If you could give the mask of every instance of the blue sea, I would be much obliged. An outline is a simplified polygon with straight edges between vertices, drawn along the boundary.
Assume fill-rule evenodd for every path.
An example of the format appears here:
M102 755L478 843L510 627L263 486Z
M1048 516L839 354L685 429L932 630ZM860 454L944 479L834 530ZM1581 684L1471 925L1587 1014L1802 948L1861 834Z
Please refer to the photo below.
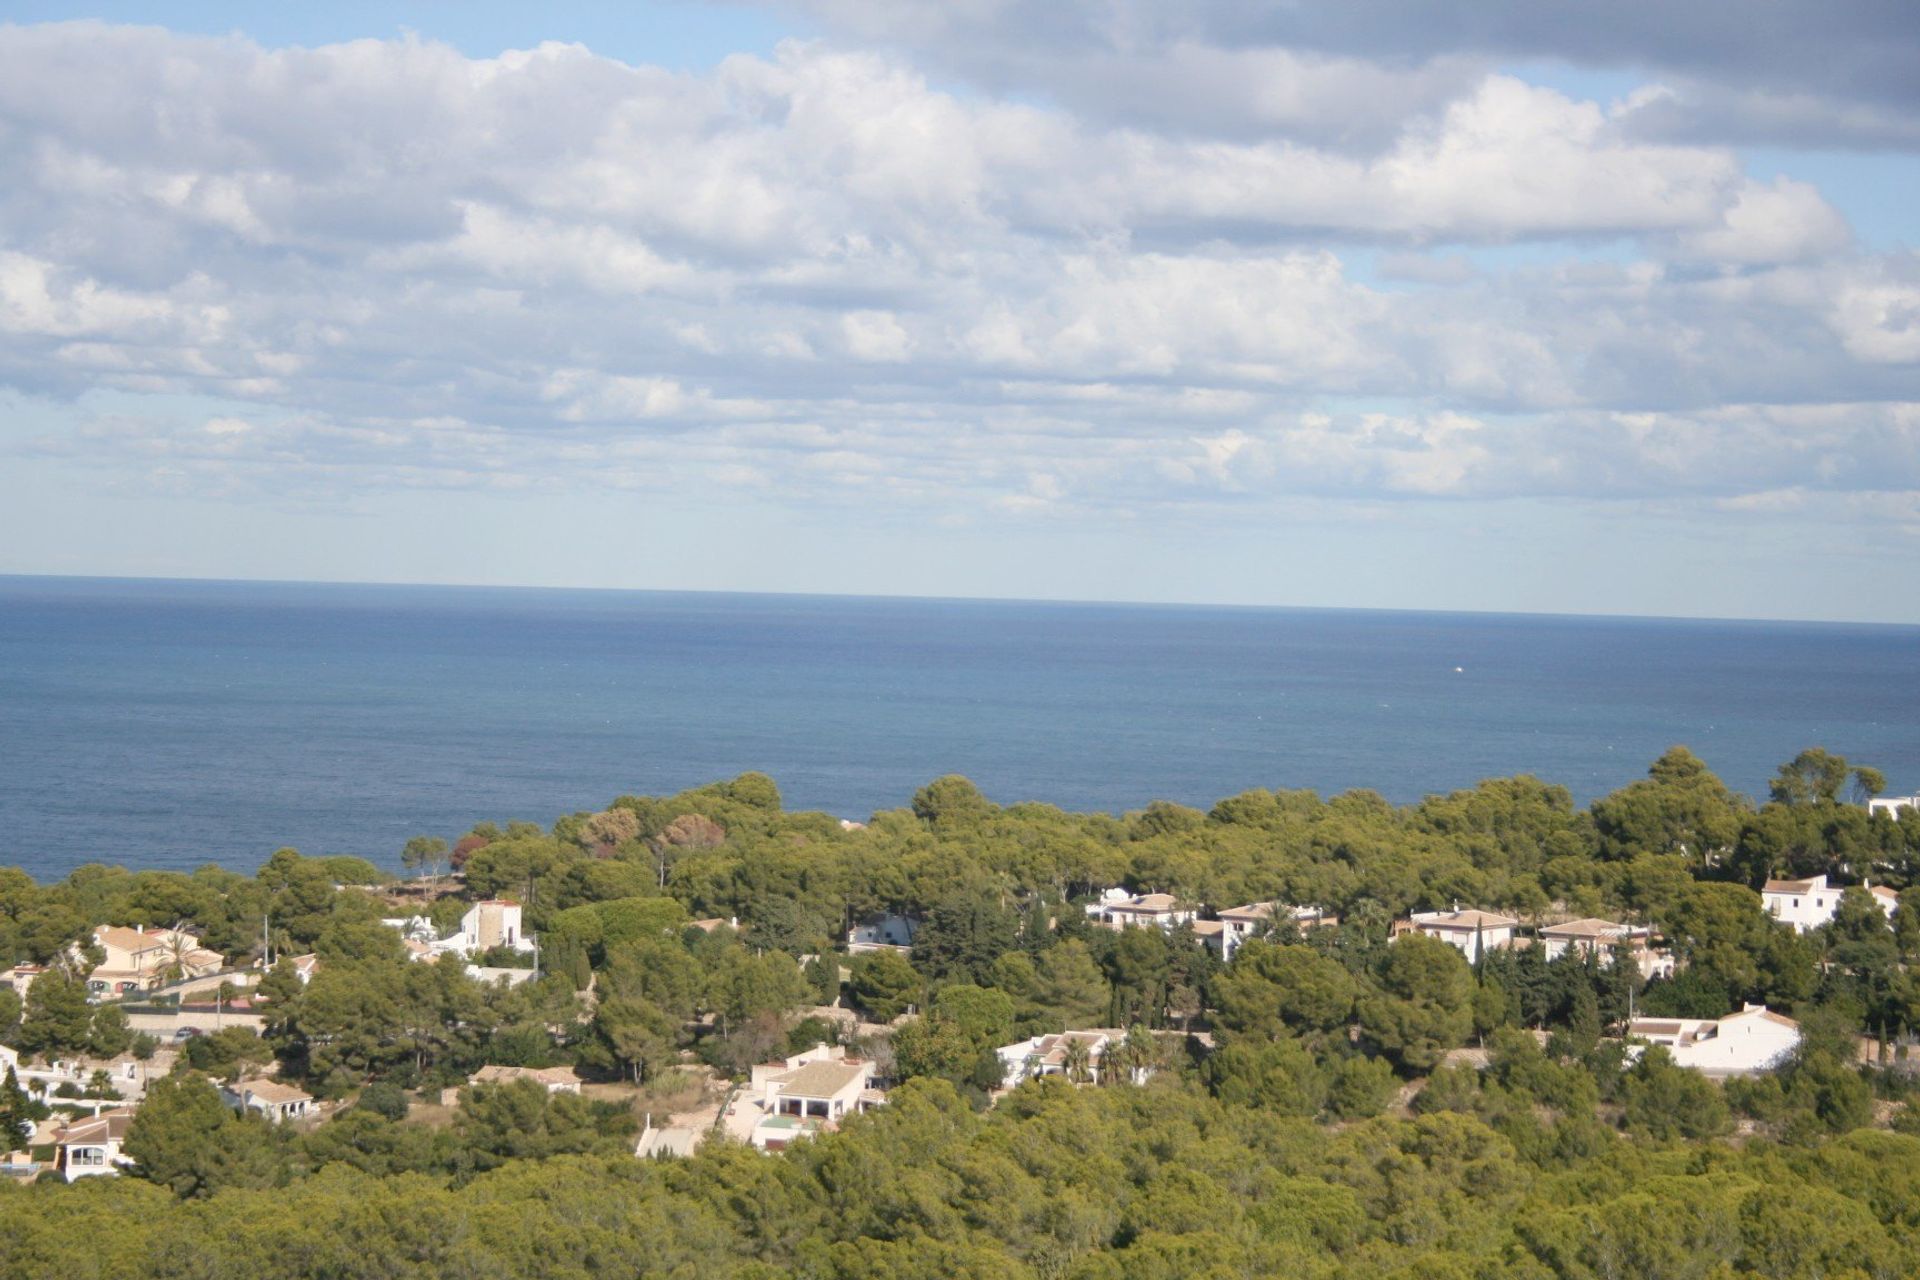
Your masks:
M0 860L50 880L89 860L185 870L211 861L249 871L277 847L361 854L389 866L413 834L458 835L480 819L548 821L628 793L662 794L755 769L774 776L789 805L855 818L906 803L917 786L947 771L967 774L993 799L1124 813L1158 797L1202 806L1250 787L1377 790L1398 803L1520 771L1565 784L1582 803L1635 779L1666 746L1687 743L1736 789L1760 795L1775 767L1809 744L1884 768L1895 792L1920 790L1920 627L1395 612L673 593L0 577Z

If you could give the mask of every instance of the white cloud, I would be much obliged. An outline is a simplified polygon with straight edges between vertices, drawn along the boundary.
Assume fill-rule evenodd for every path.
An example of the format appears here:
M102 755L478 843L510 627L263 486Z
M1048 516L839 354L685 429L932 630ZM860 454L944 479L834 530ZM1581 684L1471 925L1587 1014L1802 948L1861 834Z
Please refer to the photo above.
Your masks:
M1738 191L1718 226L1686 232L1677 239L1686 255L1733 264L1775 264L1829 256L1846 248L1851 238L1846 220L1821 197L1815 186L1781 177L1770 184L1748 182Z
M858 360L873 362L903 362L911 356L913 347L912 338L894 315L881 311L853 311L841 317L841 328L849 354Z
M696 77L625 65L564 44L478 60L418 39L269 52L245 42L79 23L1 30L0 158L0 383L48 404L102 390L155 404L152 413L72 411L84 428L34 446L115 474L163 461L171 485L340 493L359 487L605 485L670 494L712 484L754 489L771 502L891 504L934 518L1329 496L1358 501L1595 494L1631 499L1913 490L1920 374L1920 264L1911 254L1865 255L1815 187L1789 179L1755 184L1731 150L1661 141L1633 124L1648 102L1590 103L1441 52L1402 62L1331 49L1226 51L1201 34L1099 28L1105 42L1050 99L947 90L899 54L799 41ZM1119 109L1119 82L1206 87L1189 110Z

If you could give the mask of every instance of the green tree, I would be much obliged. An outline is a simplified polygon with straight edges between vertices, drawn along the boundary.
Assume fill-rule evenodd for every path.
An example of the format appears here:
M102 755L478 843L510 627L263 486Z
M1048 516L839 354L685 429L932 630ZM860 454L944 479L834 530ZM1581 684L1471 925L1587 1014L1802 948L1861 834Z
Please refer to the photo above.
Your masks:
M1207 1058L1202 1072L1211 1090L1224 1102L1282 1116L1313 1117L1327 1104L1328 1076L1311 1052L1300 1041L1289 1039L1266 1042L1250 1039L1236 1040L1221 1047Z
M978 824L996 811L971 781L960 775L944 775L923 787L912 797L911 808L916 817L938 829L966 828Z
M132 1036L127 1015L118 1005L102 1005L95 1009L90 1021L86 1039L86 1051L94 1057L111 1058L127 1053L132 1041Z
M722 953L721 961L710 974L707 991L707 1005L719 1015L723 1032L766 1014L777 1018L804 1003L811 991L795 960L784 953L772 952L757 956L749 955L743 948L734 947Z
M1817 747L1801 751L1791 762L1781 765L1769 787L1771 799L1788 806L1837 803L1851 769L1845 758Z
M876 1021L891 1022L919 1001L922 989L922 980L918 971L903 956L891 951L878 951L854 957L850 965L849 991L855 1003Z
M475 1086L462 1091L460 1107L455 1117L454 1132L471 1167L480 1170L494 1169L514 1159L542 1160L562 1155L630 1155L637 1119L629 1106L597 1103L570 1093L550 1094L535 1081L519 1080L504 1084Z
M445 862L448 851L448 842L442 837L421 835L411 838L403 848L401 858L403 866L409 871L417 875L435 875Z
M963 891L947 897L934 907L913 940L912 963L933 981L970 982L983 985L991 981L994 964L1001 955L1018 949L1020 917L987 892Z
M1463 1043L1472 1030L1473 975L1462 954L1447 943L1413 933L1393 941L1379 978L1379 993L1359 1000L1359 1021L1365 1036L1404 1072L1417 1073L1432 1070L1449 1050Z
M29 988L17 1042L22 1052L30 1056L54 1057L63 1054L77 1054L86 1050L94 1018L94 1009L88 1002L86 984L60 965L40 975Z
M1290 1031L1296 1033L1323 1032L1348 1025L1358 992L1355 980L1341 963L1305 945L1272 945L1257 938L1241 946L1232 965L1213 980L1212 991L1219 1024L1227 1030L1271 1037Z
M963 1027L949 1019L923 1016L901 1026L893 1033L892 1042L896 1072L903 1079L938 1077L962 1087L973 1077L981 1060L982 1047Z
M1087 1028L1096 1025L1105 1014L1111 1001L1111 989L1087 945L1078 939L1066 939L1038 954L1034 964L1037 982L1033 993L1034 1003L1044 1012L1051 1030Z
M841 969L839 957L831 952L823 952L809 960L805 968L805 977L814 989L815 998L821 1006L833 1006L839 1002L841 991Z
M675 1059L678 1027L672 1018L652 1002L637 998L616 998L603 1001L594 1012L588 1051L582 1055L594 1066L626 1073L636 1085L649 1081Z
M1648 776L1592 804L1591 813L1602 857L1626 861L1647 854L1679 854L1698 867L1731 849L1738 835L1745 806L1689 749L1677 746L1667 751L1650 767Z
M203 1198L229 1187L258 1188L274 1185L283 1173L267 1123L254 1114L238 1115L223 1103L216 1088L205 1076L186 1071L148 1082L145 1098L128 1131L123 1150L134 1162L135 1175L168 1188L179 1198Z
M1623 1080L1624 1121L1630 1130L1658 1140L1707 1138L1723 1134L1732 1126L1727 1106L1718 1088L1695 1071L1677 1066L1664 1046L1648 1046Z
M1391 1100L1398 1085L1391 1069L1384 1060L1354 1056L1343 1059L1330 1077L1327 1100L1328 1110L1336 1117L1349 1120L1365 1119L1381 1114Z
M1852 772L1853 781L1852 794L1857 803L1863 804L1885 792L1887 786L1886 777L1881 770L1868 766L1856 766Z
M979 1048L998 1046L1012 1040L1014 1008L1012 999L1003 991L966 984L954 984L943 988L935 995L930 1015L956 1024Z
M0 1081L0 1155L22 1147L28 1141L33 1129L30 1101L20 1086L16 1070L11 1066L7 1066L4 1081Z

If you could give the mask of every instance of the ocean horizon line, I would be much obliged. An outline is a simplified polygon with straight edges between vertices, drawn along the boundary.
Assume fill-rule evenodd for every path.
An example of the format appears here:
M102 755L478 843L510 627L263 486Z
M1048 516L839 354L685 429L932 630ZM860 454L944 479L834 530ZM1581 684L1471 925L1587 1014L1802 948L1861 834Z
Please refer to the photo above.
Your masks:
M1430 608L1410 606L1306 604L1235 601L1117 599L1098 597L1059 597L769 590L761 589L623 586L354 579L55 573L0 571L0 581L231 587L315 588L671 597L730 597L749 600L795 600L891 603L1013 605L1154 610L1207 610L1258 613L1397 615L1416 617L1634 623L1685 623L1780 626L1920 632L1920 623L1869 619L1514 609Z

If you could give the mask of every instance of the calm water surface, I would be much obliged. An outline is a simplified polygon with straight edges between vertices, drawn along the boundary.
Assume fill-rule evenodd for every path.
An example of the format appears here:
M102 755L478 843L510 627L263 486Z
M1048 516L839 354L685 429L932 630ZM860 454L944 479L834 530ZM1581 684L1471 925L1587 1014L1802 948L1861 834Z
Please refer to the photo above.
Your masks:
M790 805L855 817L902 804L930 777L961 771L1001 803L1027 799L1120 812L1160 797L1203 806L1248 787L1374 788L1397 802L1521 771L1568 785L1582 803L1636 778L1667 745L1688 743L1737 789L1757 794L1777 764L1815 743L1885 769L1896 792L1920 790L1920 627L622 592L0 578L0 860L50 879L89 859L186 869L212 860L249 870L276 847L361 854L391 865L406 838L426 831L454 836L482 818L542 821L631 792L664 793L753 769L774 775Z

